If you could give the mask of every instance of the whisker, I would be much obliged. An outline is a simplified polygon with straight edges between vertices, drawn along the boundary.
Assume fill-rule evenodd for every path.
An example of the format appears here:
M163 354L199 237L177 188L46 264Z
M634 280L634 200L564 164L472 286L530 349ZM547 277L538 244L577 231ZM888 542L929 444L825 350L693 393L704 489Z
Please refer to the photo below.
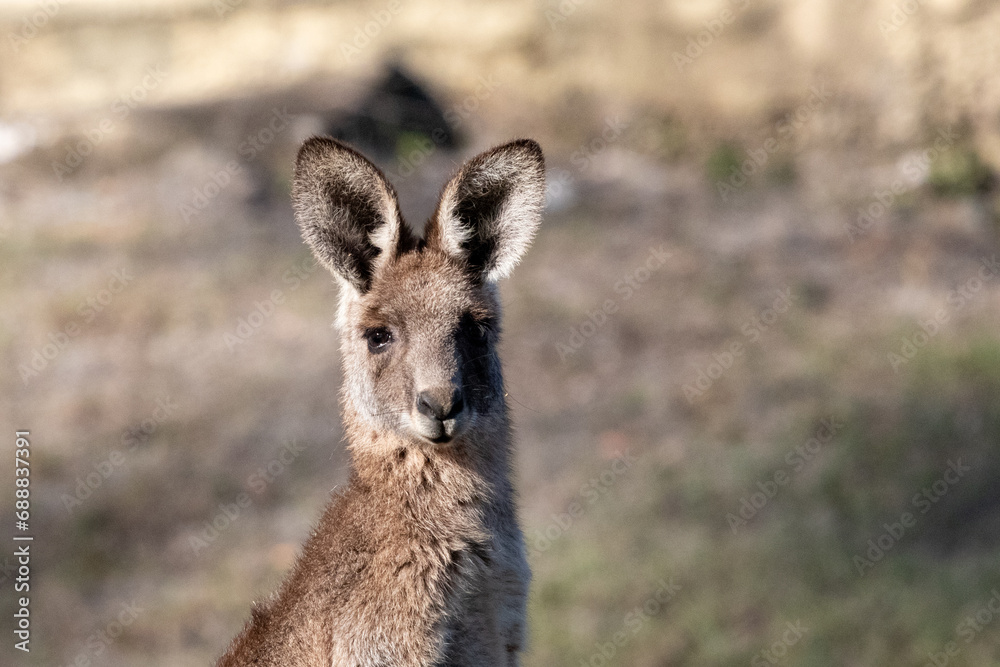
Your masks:
M483 359L489 358L493 356L493 351L491 351L477 357L471 359L466 363L475 363Z
M525 405L519 401L510 394L509 389L505 389L504 394L505 398L508 398L515 403L525 409L534 413L541 414L541 412L537 410L531 408Z
M374 413L368 416L373 417L379 417L389 415L395 415L399 416L404 414L405 412L404 410L400 410L392 409L394 410L389 410L382 412Z

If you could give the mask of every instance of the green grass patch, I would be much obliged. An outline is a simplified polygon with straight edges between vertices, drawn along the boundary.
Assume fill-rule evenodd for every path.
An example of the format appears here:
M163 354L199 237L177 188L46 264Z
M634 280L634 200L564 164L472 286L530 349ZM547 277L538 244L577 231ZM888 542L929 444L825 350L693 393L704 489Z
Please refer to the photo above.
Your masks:
M950 665L988 664L997 657L995 646L985 634L967 642L958 634L968 613L980 609L1000 583L996 562L1000 538L1000 496L995 489L1000 467L995 451L1000 435L1000 342L987 339L958 352L927 347L883 399L833 405L800 423L770 445L764 455L741 446L692 443L682 464L664 465L643 462L567 530L547 552L532 554L536 578L531 602L532 646L527 665L769 664L768 655L794 665L869 664L922 665L948 642L958 641L962 652ZM658 580L672 578L681 589L653 615L635 612L655 594ZM739 515L743 500L762 505L734 529L726 516ZM901 525L904 511L914 519L901 534L885 525ZM869 540L881 545L881 555L868 554ZM854 557L869 558L872 566L859 569ZM959 459L967 471L949 474ZM784 484L773 483L779 470L787 475Z

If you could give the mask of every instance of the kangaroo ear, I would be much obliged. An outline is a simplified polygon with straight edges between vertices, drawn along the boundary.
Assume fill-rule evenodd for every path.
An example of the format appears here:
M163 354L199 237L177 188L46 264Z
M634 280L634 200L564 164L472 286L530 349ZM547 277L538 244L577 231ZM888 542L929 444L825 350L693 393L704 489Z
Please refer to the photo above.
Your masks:
M463 261L471 271L491 283L509 274L529 246L540 221L545 195L544 160L541 148L532 140L522 139L493 148L468 161L444 188L436 213L428 223L425 235L427 245L441 250Z
M377 167L352 148L336 140L326 137L312 137L299 150L295 166L292 191L293 208L304 238L321 264L362 294L370 289L373 278L381 267L399 252L401 234L405 233L395 191Z

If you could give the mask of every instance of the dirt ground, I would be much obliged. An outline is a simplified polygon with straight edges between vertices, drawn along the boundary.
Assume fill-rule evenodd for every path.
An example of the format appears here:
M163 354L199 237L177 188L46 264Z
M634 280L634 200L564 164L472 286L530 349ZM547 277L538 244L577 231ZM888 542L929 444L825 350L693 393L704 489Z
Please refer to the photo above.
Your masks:
M1000 663L999 574L1000 443L1000 209L995 176L1000 165L1000 11L990 2L675 1L617 6L581 0L547 3L116 2L14 3L0 10L6 53L0 61L0 346L0 410L12 453L15 429L31 431L31 654L0 644L3 665L209 665L245 620L251 603L274 590L347 467L337 401L341 371L333 320L337 289L300 240L289 206L290 163L302 139L333 127L358 105L387 62L401 63L435 95L463 144L454 151L410 131L379 161L399 190L404 214L418 226L430 214L442 183L462 160L510 136L535 136L546 150L549 184L546 218L531 251L502 288L505 310L503 355L518 440L517 480L534 577L527 665L899 665ZM12 548L0 555L4 616L15 613ZM14 499L14 474L0 476L0 495Z

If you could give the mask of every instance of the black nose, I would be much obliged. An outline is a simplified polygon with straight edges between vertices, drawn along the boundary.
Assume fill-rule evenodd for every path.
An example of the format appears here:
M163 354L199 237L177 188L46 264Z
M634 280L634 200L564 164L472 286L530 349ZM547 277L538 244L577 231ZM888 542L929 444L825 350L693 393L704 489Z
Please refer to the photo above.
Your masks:
M419 393L416 400L416 405L418 412L428 417L443 421L454 418L464 409L464 402L460 390L455 389L449 394L448 390L426 390Z

